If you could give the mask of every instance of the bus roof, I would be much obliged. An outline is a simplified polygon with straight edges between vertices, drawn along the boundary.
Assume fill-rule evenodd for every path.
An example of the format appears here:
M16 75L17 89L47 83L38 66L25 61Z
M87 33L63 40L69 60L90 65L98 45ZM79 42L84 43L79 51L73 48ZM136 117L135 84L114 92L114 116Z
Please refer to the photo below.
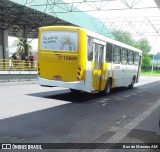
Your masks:
M88 30L87 29L75 26L44 26L46 27L41 27L38 29L44 29L42 28L47 29L49 30L54 28L57 29L61 29L65 28L72 29L81 29L86 31L87 35L94 37L99 40L102 41L111 43L115 45L120 46L124 48L138 52L141 54L142 54L142 51L141 50L131 46L115 40L107 37L103 35L96 33L92 31Z

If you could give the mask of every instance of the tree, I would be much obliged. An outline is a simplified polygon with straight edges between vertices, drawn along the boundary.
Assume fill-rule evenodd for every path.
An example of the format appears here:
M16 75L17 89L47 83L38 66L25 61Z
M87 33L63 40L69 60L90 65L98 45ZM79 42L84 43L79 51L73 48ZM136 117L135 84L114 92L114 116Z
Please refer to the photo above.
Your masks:
M25 45L27 45L28 51L29 52L31 52L32 48L32 46L31 45L27 43L28 44L25 44L25 40L23 39L18 39L14 41L12 45L12 47L16 47L16 52L15 50L16 55L20 56L21 57L24 52L25 54Z
M148 40L146 39L148 38L143 38L139 40L135 45L135 47L140 49L140 51L141 49L143 53L146 52L144 53L149 53L151 49L151 47Z
M122 31L112 30L111 33L114 37L115 39L116 40L129 45L134 46L136 42L132 37L130 33Z
M135 45L135 47L140 49L141 51L142 49L142 68L147 68L151 66L151 59L149 53L151 49L151 47L148 40L146 39L148 38L143 38L139 40Z
M149 54L145 52L143 52L142 57L142 68L149 68L151 65L151 59Z

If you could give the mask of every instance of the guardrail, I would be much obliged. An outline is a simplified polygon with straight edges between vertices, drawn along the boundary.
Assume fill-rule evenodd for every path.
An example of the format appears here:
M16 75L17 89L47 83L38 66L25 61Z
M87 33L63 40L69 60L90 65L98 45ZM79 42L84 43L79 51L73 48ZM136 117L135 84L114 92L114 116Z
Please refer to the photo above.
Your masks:
M1 59L0 60L0 80L6 80L10 81L10 79L26 79L28 80L32 79L36 79L37 77L37 61L33 61L17 60Z
M37 71L37 62L36 60L34 61L16 60L4 59L0 59L0 71Z

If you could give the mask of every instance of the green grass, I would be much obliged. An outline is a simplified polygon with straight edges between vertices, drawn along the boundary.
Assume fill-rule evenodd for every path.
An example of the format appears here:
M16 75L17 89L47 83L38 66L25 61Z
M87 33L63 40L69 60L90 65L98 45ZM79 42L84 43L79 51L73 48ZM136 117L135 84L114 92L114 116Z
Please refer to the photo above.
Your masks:
M143 71L142 69L141 74L142 75L160 75L160 70L156 71L158 70L153 70L153 73L150 72L152 71Z

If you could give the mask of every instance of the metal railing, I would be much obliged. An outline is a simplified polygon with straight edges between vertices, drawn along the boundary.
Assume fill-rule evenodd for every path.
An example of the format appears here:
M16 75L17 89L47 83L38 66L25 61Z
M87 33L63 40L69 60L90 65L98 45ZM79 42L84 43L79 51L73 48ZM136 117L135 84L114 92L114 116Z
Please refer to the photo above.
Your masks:
M34 61L16 60L8 59L0 59L0 71L37 71L37 62L36 60Z
M35 61L16 60L4 59L0 59L0 80L6 80L10 81L12 78L12 80L15 79L19 79L19 81L22 79L26 79L28 80L33 79L37 79L37 63L36 59Z

